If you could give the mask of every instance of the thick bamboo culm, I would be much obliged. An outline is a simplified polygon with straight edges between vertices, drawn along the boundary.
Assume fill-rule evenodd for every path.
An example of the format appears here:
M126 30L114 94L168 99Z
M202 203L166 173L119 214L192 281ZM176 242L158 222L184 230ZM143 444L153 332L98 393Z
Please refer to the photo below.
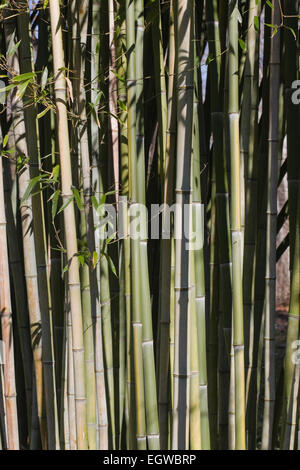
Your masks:
M7 0L0 10L0 373L0 449L132 451L261 450L300 449L299 290L300 165L298 156L300 104L299 27L300 3L296 0L172 0L168 2L160 0L99 0L39 1Z

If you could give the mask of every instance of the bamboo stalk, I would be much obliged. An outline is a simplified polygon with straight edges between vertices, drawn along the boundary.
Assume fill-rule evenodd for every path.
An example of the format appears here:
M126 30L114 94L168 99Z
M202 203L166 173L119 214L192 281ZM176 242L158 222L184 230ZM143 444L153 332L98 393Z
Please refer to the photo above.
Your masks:
M51 299L49 273L47 269L48 263L43 202L42 193L32 197L33 220L35 232L35 245L39 294L46 291L46 295L40 295L39 299L41 312L43 349L42 353L44 380L45 378L45 397L47 420L48 444L48 449L59 449L58 421L55 376L54 351L53 338ZM41 164L39 152L39 138L37 126L36 109L34 102L31 106L27 106L24 111L24 120L27 137L27 150L30 157L29 169L31 178L38 177ZM18 14L17 25L18 23L18 34L23 38L19 49L20 73L32 73L33 69L32 61L33 61L30 43L29 18L27 13ZM25 91L24 98L24 102L30 101L30 97Z
M168 420L169 404L168 400L169 394L169 369L170 365L169 338L170 324L171 294L171 250L173 237L172 233L168 233L161 243L161 267L160 308L160 325L159 348L159 422L161 445L162 449L168 449ZM176 100L175 79L174 75L175 71L175 31L174 8L174 1L172 0L170 7L169 55L168 75L168 117L166 141L165 169L164 182L164 203L171 207L174 195L174 177L175 157L176 131ZM164 206L162 225L166 229L166 218L168 214L167 207Z
M7 433L8 449L13 450L18 450L19 446L18 416L17 412L16 391L14 357L14 344L12 340L12 313L10 293L8 253L6 227L6 221L4 201L3 174L2 156L0 159L0 278L1 282L0 299L1 325L2 335L2 339L4 343L4 351L1 352L5 354L4 361L4 380L5 402L7 426Z
M189 277L189 254L185 245L189 239L189 234L184 233L184 229L189 226L189 222L183 210L185 204L189 204L191 192L190 177L193 122L193 45L192 41L193 33L192 23L193 19L193 1L178 0L175 12L178 19L177 28L178 47L177 52L177 68L176 73L178 94L177 99L177 151L176 174L176 183L175 194L179 212L181 208L181 214L175 212L175 337L174 368L174 390L172 449L177 450L188 448L189 436L189 377L190 371L189 360L189 347L188 326L189 322L188 307L188 301L190 288Z
M65 209L64 214L65 233L68 263L69 263L68 273L68 277L72 324L73 355L75 376L76 425L78 449L83 449L87 447L86 410L86 402L85 379L82 316L80 285L78 259L76 255L78 251L77 244L75 218L73 201L71 201ZM60 9L58 0L50 0L50 15L51 23L52 45L55 85L56 108L58 121L58 132L60 155L62 187L62 196L65 203L72 196L72 181L68 127L66 103L66 82L64 70L65 66L64 59L62 36L62 29L60 17Z
M95 362L96 387L97 399L98 448L105 450L108 449L108 413L106 395L107 397L104 369L103 345L102 322L102 315L100 302L101 282L101 274L100 263L97 263L96 268L91 277L92 283L92 294L93 308L92 313L94 324ZM99 113L98 92L98 88L100 80L99 73L99 54L97 54L97 48L100 42L100 0L92 2L92 7L91 44L91 78L91 102L95 104L96 116L92 114L90 123L91 141L92 186L96 199L100 201L100 177L99 170L100 160L99 149L100 140L98 123L96 117ZM95 226L99 226L99 214L93 205L93 217ZM100 253L100 239L96 235L95 240L95 249L96 253Z
M239 450L245 449L245 394L244 371L244 343L243 320L242 289L242 246L240 173L239 125L239 115L238 111L239 103L238 87L239 83L238 68L238 5L236 0L232 0L229 5L229 104L228 108L229 120L230 147L231 167L231 225L232 247L232 280L233 302L233 339L234 361L235 387L235 448Z
M139 240L135 240L130 232L131 276L132 300L132 323L133 345L133 355L135 382L136 422L136 437L138 449L146 449L146 427L145 404L144 371L143 363L142 342L141 296L140 281L140 259ZM127 59L127 87L128 115L128 144L129 166L129 194L132 201L130 209L134 210L137 203L138 194L137 183L137 165L136 132L136 75L135 52L135 17L134 2L131 0L127 0L126 5L126 42L128 54ZM132 223L132 215L129 222Z
M23 250L26 255L24 259L24 265L30 326L31 342L34 356L37 402L40 429L43 445L46 448L46 427L45 418L43 415L43 388L42 365L41 323L41 315L39 301L37 272L35 248L34 234L30 228L32 224L32 199L30 195L20 207L22 220ZM27 146L24 138L25 132L25 128L23 110L17 96L16 90L14 90L9 97L11 109L13 134L16 152L26 158L27 153ZM18 177L19 196L20 202L30 181L29 164L25 163ZM6 31L6 40L8 45L13 33L14 20L10 19L3 24ZM18 74L19 70L18 56L16 51L9 59L9 65L11 70ZM9 10L6 15L10 18Z
M276 292L276 228L277 206L278 144L278 128L279 94L280 68L280 32L271 38L270 67L270 116L271 116L268 139L269 143L268 186L267 219L267 238L266 251L267 255L266 272L266 309L265 332L265 380L264 411L263 430L262 449L266 450L271 448L272 440L272 434L274 414L275 390L275 356L274 333ZM280 25L280 10L279 3L276 2L272 14L272 24Z

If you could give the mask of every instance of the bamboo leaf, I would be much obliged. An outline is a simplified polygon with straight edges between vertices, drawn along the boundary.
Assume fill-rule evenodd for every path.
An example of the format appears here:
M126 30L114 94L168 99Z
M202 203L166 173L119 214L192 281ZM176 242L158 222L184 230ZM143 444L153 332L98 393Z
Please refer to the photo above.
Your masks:
M92 259L93 267L95 270L98 260L98 254L95 250L93 253Z
M8 140L8 134L6 134L3 140L3 148L5 148L7 144Z
M13 47L9 48L8 49L7 53L7 57L10 57L15 53L19 46L21 42L21 40L19 41L15 44L14 45Z
M21 84L17 85L17 97L20 99L22 99L30 82L29 79L28 81L20 83Z
M54 182L58 182L57 181L59 174L60 170L60 166L59 164L57 165L53 168L52 175Z
M41 78L41 90L44 90L47 82L48 76L48 69L46 66L43 70Z
M246 49L246 43L241 39L239 39L239 44L241 48L241 49L245 51Z
M57 214L58 214L65 210L65 209L73 200L74 199L74 195L68 198L68 199L61 207L58 211Z
M27 187L21 200L21 205L26 201L32 192L36 185L40 182L41 178L41 176L39 175L31 179Z
M33 72L30 72L26 73L15 76L12 78L12 82L16 83L26 81L31 81L34 77L35 79L36 74Z
M73 187L73 192L75 200L76 203L79 210L81 211L83 208L83 206L80 196L78 189L74 188Z
M58 202L60 194L60 190L56 190L53 195L52 200L52 210L51 215L52 213L52 219L54 219L56 215L57 211Z

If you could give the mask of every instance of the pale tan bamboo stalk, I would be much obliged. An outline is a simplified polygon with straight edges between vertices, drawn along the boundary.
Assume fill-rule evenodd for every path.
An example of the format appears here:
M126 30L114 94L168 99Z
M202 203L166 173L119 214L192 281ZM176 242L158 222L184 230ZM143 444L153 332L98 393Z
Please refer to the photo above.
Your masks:
M0 309L1 321L2 339L5 347L4 368L4 383L6 411L8 450L18 450L19 446L18 420L17 415L16 389L14 359L14 347L12 325L12 312L10 292L10 281L8 259L8 251L6 229L6 221L4 201L3 174L2 158L0 156Z
M70 305L72 321L73 358L74 362L75 393L76 415L76 428L78 449L87 449L86 404L85 375L83 338L82 315L79 269L78 260L76 255L78 251L74 206L72 200L64 210L64 215L65 235L68 266L68 278ZM60 155L61 176L62 194L64 203L73 197L72 186L72 178L70 152L67 111L66 104L66 91L65 66L62 36L62 28L60 16L60 9L59 0L49 0L50 12L52 43L54 78L58 133L58 139Z

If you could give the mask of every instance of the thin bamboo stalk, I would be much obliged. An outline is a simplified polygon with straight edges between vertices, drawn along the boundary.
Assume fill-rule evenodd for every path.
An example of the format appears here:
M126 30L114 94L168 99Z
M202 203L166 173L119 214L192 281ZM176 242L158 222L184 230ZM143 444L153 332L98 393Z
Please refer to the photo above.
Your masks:
M141 290L143 294L143 301L140 305L142 322L142 339L143 361L144 376L146 421L147 439L148 448L152 450L160 449L157 405L155 369L153 343L152 317L151 306L148 263L147 242L147 237L145 236L147 232L147 222L144 211L141 215L141 234L139 250L139 254L140 258L139 262ZM145 178L144 135L143 88L144 83L143 76L144 31L143 1L139 0L135 2L135 12L137 28L136 33L136 47L135 51L136 73L136 137L137 151L136 156L137 160L136 165L137 170L136 179L136 199L139 204L145 205Z
M200 406L201 445L202 450L210 450L210 435L209 424L208 401L207 367L206 316L205 270L204 269L204 218L205 206L201 194L201 154L203 151L203 145L201 149L200 139L199 116L199 101L202 102L201 89L198 85L197 72L195 68L194 75L194 85L195 89L194 96L194 133L193 156L192 170L193 192L193 205L192 209L193 223L193 231L199 239L199 245L195 246L194 254L195 284L195 293L198 346ZM194 52L196 58L197 51L195 47Z
M119 186L119 129L117 117L117 90L116 63L116 49L114 35L115 14L114 13L114 4L113 0L108 0L109 32L109 86L108 84L109 101L108 105L109 111L109 121L110 145L110 151L112 155L114 176L114 182L116 194L116 203L118 208Z
M96 389L97 397L98 448L103 450L108 449L108 413L106 395L107 397L104 369L103 342L102 327L102 315L100 302L101 282L101 276L100 263L97 263L95 271L95 279L91 278L94 303L92 312L94 324L95 360ZM90 73L91 77L91 102L95 104L95 108L96 116L92 114L90 123L91 141L92 184L96 199L100 201L100 181L99 168L100 162L99 147L100 141L98 123L96 117L99 111L98 95L99 91L98 89L100 80L99 73L99 54L96 52L100 42L100 1L92 1L91 48L91 69ZM93 205L93 217L95 226L99 226L99 214ZM95 240L95 249L96 253L100 253L100 239L96 235Z
M12 325L12 311L10 293L10 283L8 257L8 252L6 228L6 220L4 200L3 175L2 156L0 159L0 282L0 303L1 321L2 339L4 343L4 351L5 355L4 360L4 380L5 402L7 426L7 438L9 450L18 450L19 446L18 415L17 412L16 391L14 357L14 347Z
M276 229L277 207L277 188L278 166L278 133L280 64L280 32L271 38L270 67L270 108L269 112L271 117L270 121L269 130L268 189L267 216L267 236L266 253L267 257L266 268L266 303L265 332L265 377L264 410L262 448L266 450L271 448L274 413L275 395L275 350L274 335L275 313L276 291ZM280 10L279 3L276 2L272 14L272 24L280 25Z
M31 228L33 222L32 217L32 199L30 195L20 207L22 222L23 246L23 250L26 255L24 259L24 265L30 326L31 342L33 351L35 370L38 415L43 447L46 448L46 427L45 418L43 415L43 388L42 365L41 322L41 315L39 301L37 273L35 247L34 234ZM13 149L15 148L17 153L26 157L27 153L27 147L25 139L25 128L23 110L21 103L17 96L16 89L10 95L9 99L11 109L13 134L15 140ZM18 176L19 196L21 202L30 181L29 165L26 162ZM11 19L10 12L6 12L8 19L4 24L7 46L13 33L14 19ZM18 55L16 51L9 59L8 63L11 70L18 74L19 69Z
M188 307L188 301L190 288L189 277L189 255L186 245L190 235L183 232L189 225L189 220L183 210L185 205L190 203L191 190L190 179L192 134L193 130L193 61L194 57L193 48L193 30L192 26L193 16L193 0L179 0L176 6L175 13L178 19L177 30L178 45L177 54L177 68L176 72L178 94L177 99L177 151L176 174L176 183L175 194L179 212L181 208L181 214L175 212L175 337L174 368L174 388L173 425L172 446L173 450L189 448L189 381L190 367L188 327L189 322Z
M169 374L170 358L169 345L171 289L171 249L173 236L170 232L161 243L161 276L160 299L160 325L159 348L159 421L161 445L162 449L168 449L168 423L169 401ZM166 228L167 207L172 205L174 194L175 144L176 146L176 95L174 74L175 72L175 33L174 10L174 0L172 0L170 6L169 52L168 77L168 114L165 163L164 188L164 202L168 206L164 206L162 226Z
M37 269L40 308L41 312L43 349L42 351L43 369L45 384L45 398L47 421L48 445L48 449L59 449L58 419L55 374L52 316L50 285L48 266L44 212L42 193L32 197L32 203ZM39 138L37 126L37 113L35 104L34 103L25 107L24 112L24 120L27 139L26 138L27 151L30 156L29 168L31 178L38 177L41 166L41 162L39 152ZM17 21L18 29L18 34L22 39L19 49L20 73L33 73L33 60L30 42L30 32L29 17L27 12L18 15ZM24 102L31 102L31 97L25 91L24 98ZM40 295L43 291L47 295Z
M68 263L69 264L68 273L68 277L71 313L72 317L72 329L73 351L75 386L76 420L77 441L78 449L83 449L87 447L86 408L85 374L84 359L82 316L79 269L77 255L78 250L77 243L75 217L73 200L72 200L64 210L64 215L65 233ZM58 134L60 154L62 189L62 195L64 202L68 201L73 196L68 124L66 104L66 89L65 68L62 35L62 28L60 16L60 9L58 0L50 0L50 12L52 41L53 63L55 82L54 89L55 87L56 108L58 121Z
M228 107L230 144L231 170L231 225L232 247L232 283L233 305L233 339L234 361L235 387L235 448L239 450L245 449L245 392L244 369L244 337L243 326L242 283L242 250L241 205L240 182L240 160L239 137L239 98L238 89L239 85L238 66L238 1L232 0L229 5L229 65L228 69L229 75L229 103Z
M143 363L142 340L141 296L140 281L140 243L130 232L131 276L132 300L132 323L133 345L133 356L135 381L136 421L136 436L138 449L146 449L146 427L145 404L144 373ZM128 54L127 59L127 74L128 128L129 181L129 194L132 201L130 209L132 214L137 203L138 194L137 185L137 165L136 132L136 75L135 52L135 3L131 0L126 0L126 42ZM132 223L132 215L129 222Z

